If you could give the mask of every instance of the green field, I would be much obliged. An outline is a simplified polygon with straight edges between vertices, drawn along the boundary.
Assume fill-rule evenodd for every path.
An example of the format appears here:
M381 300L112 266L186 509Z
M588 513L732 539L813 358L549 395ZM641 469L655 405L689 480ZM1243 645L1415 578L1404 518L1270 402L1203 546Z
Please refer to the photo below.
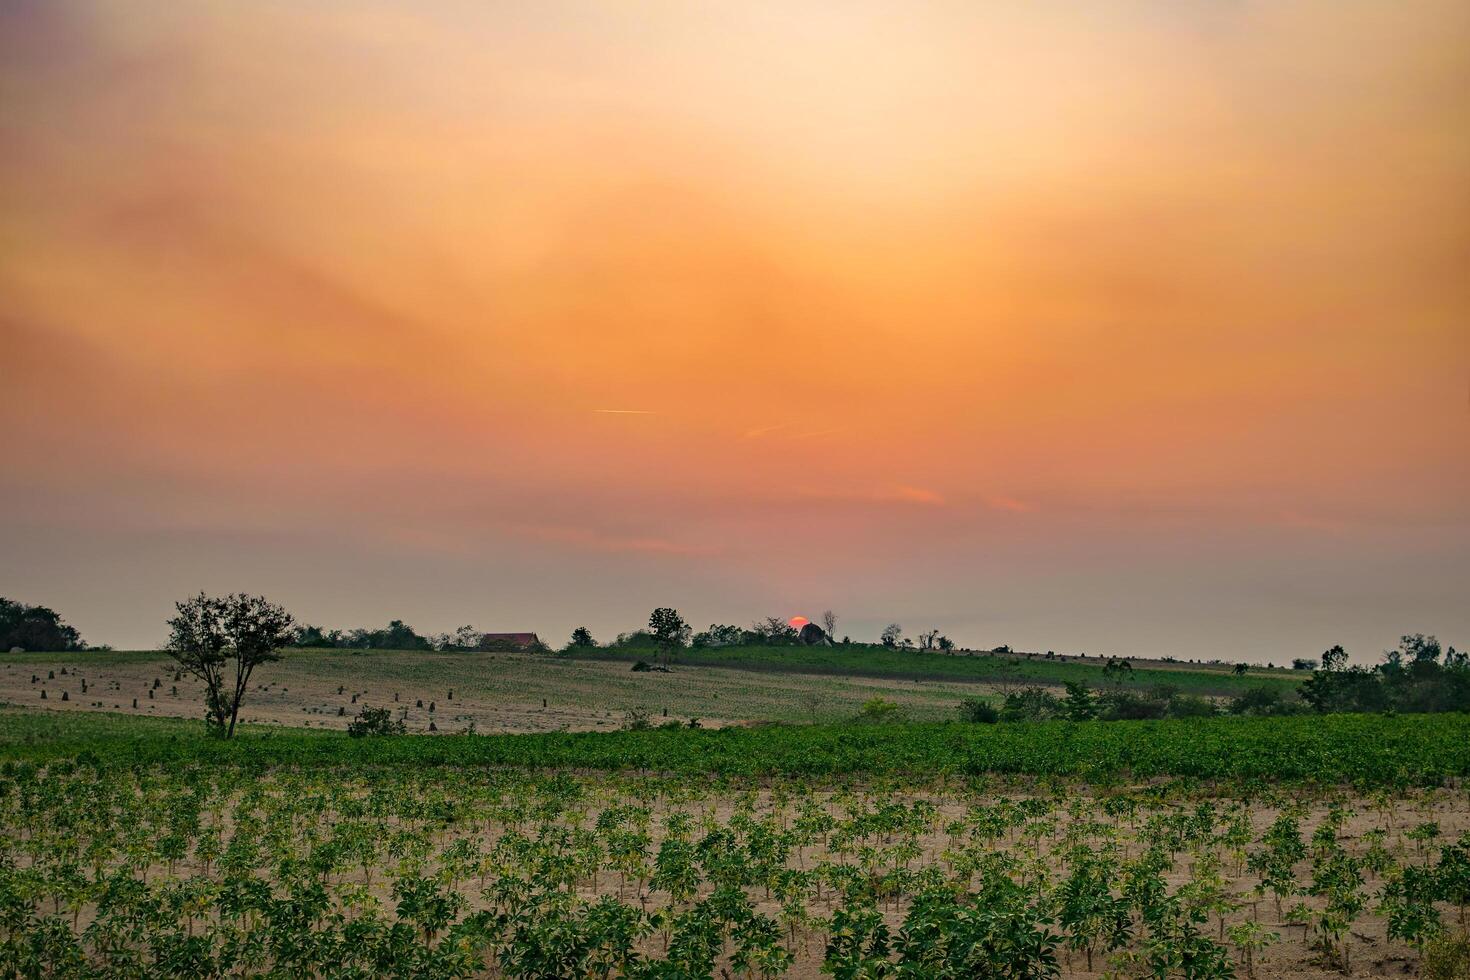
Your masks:
M853 778L900 775L910 780L991 774L1044 777L1076 777L1105 782L1170 777L1206 780L1285 780L1365 786L1433 784L1470 774L1470 715L1289 717L1285 718L1220 718L1133 722L1054 722L1001 725L932 724L767 726L723 730L658 729L639 731L356 739L334 732L256 728L231 741L207 740L198 723L91 714L0 711L0 759L78 758L137 765L208 763L329 766L355 765L478 766L644 772L649 774Z
M199 722L108 714L0 709L0 975L68 978L250 976L597 978L1025 978L1329 978L1386 962L1402 973L1458 950L1456 929L1470 896L1470 801L1457 782L1470 772L1470 718L1463 715L1191 719L1159 722L766 726L746 729L351 738L341 733L258 725L227 742L206 737Z
M1042 655L986 654L950 654L898 650L868 643L830 646L739 646L682 650L677 654L677 664L755 671L882 678L898 678L1009 685L1028 684L1056 686L1075 681L1096 688L1110 687L1116 682L1103 674L1105 659L1048 659ZM1186 693L1214 696L1232 696L1254 687L1266 686L1280 689L1284 693L1295 688L1304 678L1303 672L1252 667L1243 675L1234 675L1228 665L1186 665L1132 660L1133 673L1118 685L1136 690L1166 684ZM560 655L574 658L629 661L654 659L654 649L596 648L571 648Z

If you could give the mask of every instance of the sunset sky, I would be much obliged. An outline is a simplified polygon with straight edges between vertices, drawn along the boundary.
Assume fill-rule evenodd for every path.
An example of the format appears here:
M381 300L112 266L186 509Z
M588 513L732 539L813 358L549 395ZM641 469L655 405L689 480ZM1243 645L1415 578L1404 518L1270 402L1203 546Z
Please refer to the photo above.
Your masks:
M963 645L1284 662L1343 642L1364 663L1411 630L1470 646L1470 5L1461 0L659 2L0 0L0 596L54 606L94 644L157 645L173 601L199 589L262 592L313 624L535 630L558 644L580 623L602 640L673 604L696 626L836 610L841 633L872 640L886 622L943 630Z

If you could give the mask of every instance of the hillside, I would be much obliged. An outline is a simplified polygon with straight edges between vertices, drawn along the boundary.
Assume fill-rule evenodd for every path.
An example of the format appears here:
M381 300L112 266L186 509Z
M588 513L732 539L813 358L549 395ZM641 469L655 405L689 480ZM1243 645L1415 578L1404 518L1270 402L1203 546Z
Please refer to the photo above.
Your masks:
M1133 672L1119 681L1104 675L1105 659L969 652L949 654L892 649L874 644L853 644L829 646L736 646L717 648L687 649L679 653L676 664L683 667L717 667L735 670L986 684L1004 688L1030 684L1059 687L1068 682L1079 682L1096 689L1115 685L1138 690L1168 684L1184 692L1208 696L1233 696L1262 685L1287 691L1295 688L1306 676L1302 671L1250 667L1243 676L1232 673L1231 665L1195 665L1153 660L1129 660ZM657 651L641 647L570 648L559 655L583 660L652 661Z

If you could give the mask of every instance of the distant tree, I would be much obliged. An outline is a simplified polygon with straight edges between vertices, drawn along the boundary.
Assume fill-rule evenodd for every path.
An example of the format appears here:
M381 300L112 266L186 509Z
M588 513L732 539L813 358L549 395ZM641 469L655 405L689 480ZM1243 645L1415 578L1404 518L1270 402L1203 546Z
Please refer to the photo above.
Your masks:
M1096 718L1098 709L1096 698L1084 683L1077 682L1067 682L1065 686L1067 694L1063 701L1063 711L1066 718L1073 721L1082 721Z
M589 630L583 626L579 626L572 632L570 640L570 645L574 647L583 648L589 648L595 646L595 642Z
M891 623L883 629L880 635L880 639L883 646L892 648L898 646L899 642L902 637L902 627L896 623Z
M386 735L400 735L405 733L406 727L403 721L394 721L388 708L364 707L352 722L348 724L348 735L355 738Z
M830 609L823 612L821 619L821 624L827 636L835 640L836 636L836 626L839 619L834 612Z
M429 649L431 645L426 638L420 635L403 621L395 619L391 621L386 629L371 634L372 641L369 646L376 649L403 650L422 650Z
M785 645L794 644L798 638L798 631L785 620L778 617L768 617L752 624L750 632L756 638L755 642L770 645Z
M1110 657L1102 672L1105 678L1114 684L1120 686L1126 679L1130 679L1133 674L1133 669L1129 660Z
M1237 676L1244 676L1248 671L1249 665L1245 663L1236 663L1232 669L1232 673Z
M1317 661L1307 658L1296 658L1292 660L1292 669L1309 671L1315 669Z
M1406 635L1401 638L1399 652L1411 665L1434 664L1438 662L1442 652L1441 646L1436 637L1419 633Z
M948 636L940 636L937 642L939 649L946 653L952 653L955 647L954 643Z
M315 625L303 624L294 630L290 646L300 648L332 648L341 645L342 634L336 630L326 631Z
M1338 671L1344 669L1347 661L1347 653L1341 645L1335 645L1321 655L1321 663L1323 671Z
M691 642L693 646L703 648L716 648L740 645L744 642L745 632L739 627L731 625L711 624L708 630L695 634Z
M212 598L203 593L175 605L179 614L169 620L170 634L167 650L182 668L205 682L206 724L211 734L228 739L234 732L240 707L254 670L262 664L280 659L279 649L288 645L293 637L293 618L281 607L261 597L242 594Z
M690 637L691 629L676 609L668 607L659 607L654 610L650 617L649 630L663 658L665 667L671 663L676 651L686 645Z
M927 651L935 648L940 632L936 627L920 634L920 649Z
M65 652L87 649L77 630L63 622L57 613L48 607L28 605L0 597L0 651L8 651L17 647L27 651Z

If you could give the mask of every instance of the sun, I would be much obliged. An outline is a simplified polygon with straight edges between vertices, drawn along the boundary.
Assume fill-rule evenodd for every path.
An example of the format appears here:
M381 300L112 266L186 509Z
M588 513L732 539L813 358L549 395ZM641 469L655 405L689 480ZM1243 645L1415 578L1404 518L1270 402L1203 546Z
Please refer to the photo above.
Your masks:
M788 621L788 625L794 629L800 630L803 626L808 624L810 620L803 616L798 615L793 617Z

